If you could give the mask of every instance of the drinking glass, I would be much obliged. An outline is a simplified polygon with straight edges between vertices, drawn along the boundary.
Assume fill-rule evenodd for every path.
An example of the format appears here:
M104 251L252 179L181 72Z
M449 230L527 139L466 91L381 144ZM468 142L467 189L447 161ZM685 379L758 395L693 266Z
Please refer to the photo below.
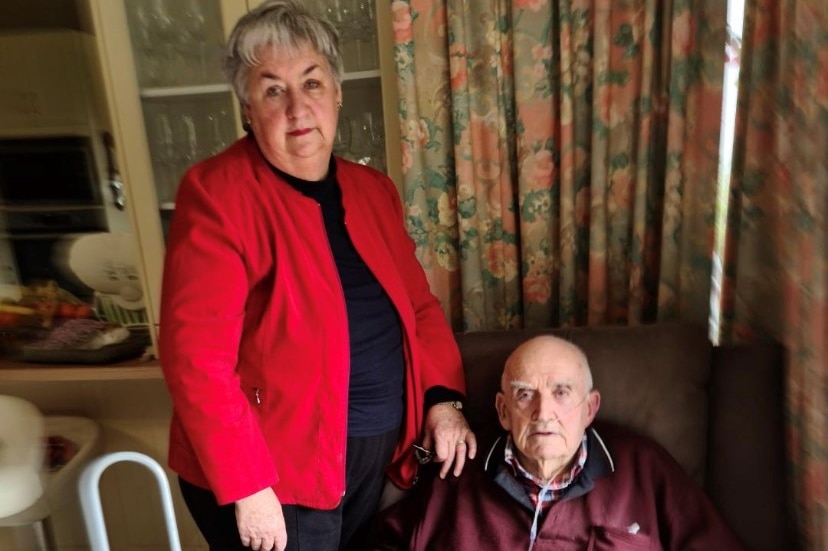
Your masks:
M213 108L207 115L207 131L210 137L209 151L209 155L214 155L222 151L227 147L228 143L226 128L230 120L230 115L225 109L218 107L217 109Z
M193 116L188 113L180 115L178 125L179 135L177 141L181 150L180 161L181 174L191 165L200 159L196 127Z
M374 9L374 5L372 0L355 0L354 18L353 25L355 32L354 38L356 41L358 70L362 71L377 69L378 65L377 61L378 47L376 33L376 27Z
M165 0L143 0L137 8L141 14L139 19L146 28L146 35L149 40L148 48L152 50L151 56L157 66L157 75L155 85L172 85L177 71L177 55L174 44L178 31L176 23Z
M153 169L159 203L166 203L174 200L177 157L176 146L170 117L162 105L148 113L151 121L150 147L153 159Z
M346 72L359 70L358 63L357 39L359 35L359 28L355 25L356 19L356 0L317 0L317 12L327 18L339 31L341 53Z
M147 2L142 1L127 4L134 9L127 13L130 19L131 37L136 54L136 62L139 81L142 86L158 86L162 84L164 79L164 68L160 53L157 47L157 41L151 8Z
M351 146L350 150L354 161L360 164L371 166L380 170L384 170L384 163L382 159L382 147L377 147L381 144L376 134L376 126L374 122L374 118L371 112L365 111L357 118L351 119L350 123L351 131Z
M208 72L206 51L208 38L206 20L201 3L195 0L176 0L176 6L179 10L178 17L180 24L180 32L176 36L176 47L184 63L182 69L186 69L185 80L189 83L199 83L205 81Z
M343 115L340 118L336 133L333 147L333 151L336 155L347 158L351 147L351 130L349 117Z

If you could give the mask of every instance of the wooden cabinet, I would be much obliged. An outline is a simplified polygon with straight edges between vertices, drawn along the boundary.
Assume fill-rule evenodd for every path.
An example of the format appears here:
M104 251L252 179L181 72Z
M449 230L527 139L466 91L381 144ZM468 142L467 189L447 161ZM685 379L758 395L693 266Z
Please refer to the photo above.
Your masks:
M157 327L164 248L164 228L174 208L175 191L183 171L192 164L221 149L242 134L237 103L219 71L221 44L237 20L256 1L246 0L88 0L102 65L109 108L134 224L143 257L143 275L152 327ZM346 18L345 0L318 0L310 5L340 25L346 68L337 154L385 169L398 185L401 181L396 86L391 49L390 5L382 0L349 0L352 7L363 10L359 28L351 25L355 20Z
M61 30L5 34L0 36L0 72L3 76L0 86L0 135L17 137L61 135L85 135L106 126L101 108L102 102L94 53L95 43L93 35L71 30Z

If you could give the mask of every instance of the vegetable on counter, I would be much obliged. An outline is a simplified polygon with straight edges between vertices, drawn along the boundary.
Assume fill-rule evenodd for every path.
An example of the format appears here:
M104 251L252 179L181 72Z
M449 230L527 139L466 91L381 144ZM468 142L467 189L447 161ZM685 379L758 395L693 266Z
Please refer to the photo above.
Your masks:
M61 288L53 280L37 285L20 287L20 299L16 301L8 298L0 300L0 328L30 327L37 326L47 328L52 326L56 318L69 319L85 319L94 317L95 312L91 305L80 300L67 291Z

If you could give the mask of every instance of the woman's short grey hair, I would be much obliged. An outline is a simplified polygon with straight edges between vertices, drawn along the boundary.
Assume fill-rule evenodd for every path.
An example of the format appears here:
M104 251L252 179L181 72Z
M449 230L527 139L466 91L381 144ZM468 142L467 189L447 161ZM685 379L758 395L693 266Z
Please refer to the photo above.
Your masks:
M343 67L337 30L328 20L314 14L296 0L266 0L239 19L229 37L225 52L224 65L225 74L239 100L243 105L247 104L247 81L250 69L259 64L262 50L268 48L282 50L290 54L306 43L327 59L332 74L337 85L341 84Z

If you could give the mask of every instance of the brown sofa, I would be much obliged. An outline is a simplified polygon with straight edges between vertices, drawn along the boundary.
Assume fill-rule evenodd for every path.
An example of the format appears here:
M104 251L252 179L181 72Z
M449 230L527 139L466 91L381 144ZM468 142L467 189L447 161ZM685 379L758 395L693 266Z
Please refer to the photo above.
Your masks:
M664 324L632 327L601 327L558 330L531 330L471 332L457 335L467 376L468 393L467 418L478 436L480 448L486 451L499 426L493 405L502 367L508 354L520 343L533 335L551 333L570 339L585 351L592 367L595 385L603 394L599 417L632 427L657 439L703 487L750 551L775 551L797 549L793 542L785 478L783 406L784 395L784 353L778 345L766 344L743 347L713 347L701 325Z

